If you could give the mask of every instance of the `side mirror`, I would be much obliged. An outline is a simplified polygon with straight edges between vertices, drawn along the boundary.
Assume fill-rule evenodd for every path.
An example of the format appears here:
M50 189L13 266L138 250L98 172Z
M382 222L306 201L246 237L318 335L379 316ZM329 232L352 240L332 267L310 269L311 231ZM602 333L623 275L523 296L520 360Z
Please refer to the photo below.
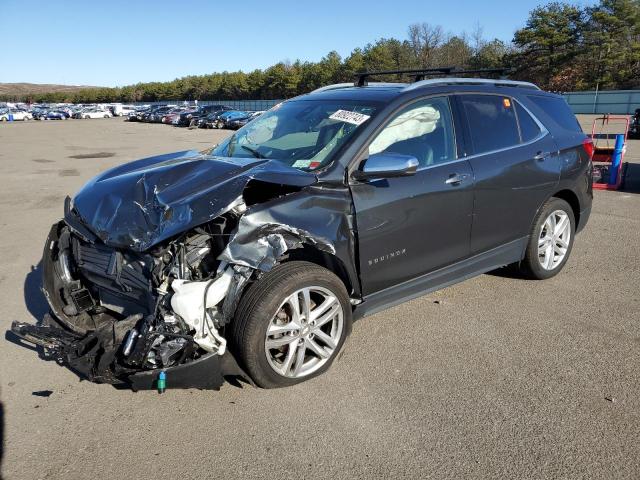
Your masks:
M415 174L418 166L418 160L413 156L390 152L381 152L370 156L364 163L359 170L353 171L353 177L358 180L362 180L408 176Z

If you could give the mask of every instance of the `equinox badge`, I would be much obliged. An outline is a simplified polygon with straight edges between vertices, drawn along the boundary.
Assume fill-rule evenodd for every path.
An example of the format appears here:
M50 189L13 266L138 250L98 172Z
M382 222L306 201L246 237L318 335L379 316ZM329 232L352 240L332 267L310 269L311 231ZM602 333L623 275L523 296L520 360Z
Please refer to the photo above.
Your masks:
M387 261L403 255L406 255L406 248L402 248L404 249L399 250L377 257L368 260L368 262L369 266Z

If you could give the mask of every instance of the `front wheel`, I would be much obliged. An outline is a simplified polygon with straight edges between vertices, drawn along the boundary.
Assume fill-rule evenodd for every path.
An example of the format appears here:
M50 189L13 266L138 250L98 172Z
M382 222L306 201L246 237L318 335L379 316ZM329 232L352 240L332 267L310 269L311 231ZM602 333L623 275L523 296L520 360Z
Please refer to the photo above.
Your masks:
M277 266L253 284L242 298L231 326L232 345L240 360L257 385L267 389L293 385L317 376L327 370L335 359L351 329L352 319L350 302L345 286L337 276L328 270L311 263L295 261Z
M575 217L571 206L562 199L553 197L545 203L538 214L533 224L524 259L520 264L520 271L527 277L540 280L553 277L562 270L568 259L572 249L575 233Z

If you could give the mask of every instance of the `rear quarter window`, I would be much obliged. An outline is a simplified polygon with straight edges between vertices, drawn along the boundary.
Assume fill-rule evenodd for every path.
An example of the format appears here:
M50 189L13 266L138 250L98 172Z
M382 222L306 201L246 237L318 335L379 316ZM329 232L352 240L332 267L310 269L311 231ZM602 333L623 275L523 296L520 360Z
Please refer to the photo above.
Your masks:
M536 122L522 106L519 102L515 102L515 105L517 113L522 139L523 142L528 142L534 139L541 133L541 129Z
M547 96L530 95L526 97L538 107L556 123L562 128L571 132L582 133L582 129L579 124L575 116L566 102L563 98Z

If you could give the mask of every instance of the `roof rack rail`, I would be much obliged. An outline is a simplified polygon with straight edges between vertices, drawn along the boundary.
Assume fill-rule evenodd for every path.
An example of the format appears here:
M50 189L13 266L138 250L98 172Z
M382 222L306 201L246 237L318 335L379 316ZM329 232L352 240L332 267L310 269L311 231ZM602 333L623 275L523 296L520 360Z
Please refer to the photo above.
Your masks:
M487 74L499 75L503 78L513 70L510 68L472 69L468 70L460 69L456 67L438 67L436 68L400 70L361 72L355 74L356 80L353 86L362 87L367 86L367 79L372 76L387 75L412 75L414 78L414 82L423 81L427 76L450 75Z
M339 83L335 84L332 84L321 87L314 90L309 93L317 93L330 90L353 87L353 83Z
M327 85L316 89L308 93L317 93L325 91L346 88L354 88L354 82L349 82L347 83L340 83ZM402 86L407 85L402 83L384 82L374 82L375 85L379 87L390 86Z
M529 82L511 80L495 79L473 78L436 78L432 79L422 80L408 85L402 90L405 91L414 90L418 88L426 86L447 85L457 84L458 85L492 85L500 87L515 87L526 88L536 90L541 90L538 86Z

